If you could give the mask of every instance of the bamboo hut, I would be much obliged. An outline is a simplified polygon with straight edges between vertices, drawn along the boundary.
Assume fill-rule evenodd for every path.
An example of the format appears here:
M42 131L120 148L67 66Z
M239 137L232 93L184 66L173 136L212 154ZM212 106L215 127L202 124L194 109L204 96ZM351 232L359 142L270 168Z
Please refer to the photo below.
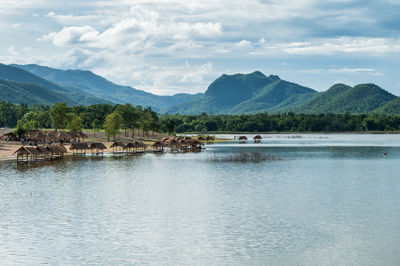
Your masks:
M22 146L14 152L13 155L16 154L17 156L17 162L24 162L35 161L38 156L39 156L39 152L36 149L36 147L30 147Z
M86 155L86 151L89 150L89 147L87 143L83 142L76 142L71 144L70 148L73 152L73 155Z
M77 132L78 141L80 141L81 138L83 140L81 141L86 141L84 140L88 138L88 136L87 135L80 131L81 132Z
M171 149L171 152L179 152L180 147L180 143L175 139L173 139L175 138L171 139L167 142L167 146Z
M125 149L126 145L125 144L121 142L115 142L117 141L113 142L111 146L110 146L113 150L113 152L114 154L123 153Z
M255 143L260 143L262 141L262 137L259 135L257 135L253 137L254 144Z
M8 132L2 135L0 138L1 139L5 141L17 141L18 139L16 135L13 131L9 131L11 132Z
M162 153L164 152L164 148L163 144L159 141L155 142L151 147L152 151L155 153Z
M97 154L95 155L103 154L105 149L107 149L105 145L102 143L92 143L89 148L91 149L92 154Z
M67 149L61 144L54 144L52 145L44 147L50 152L52 161L53 160L56 159L61 159L66 152L67 154Z
M145 143L139 141L135 141L135 143L137 147L135 149L136 153L142 153L144 152L146 148L146 144L143 144Z
M238 138L239 142L239 143L243 144L247 142L248 138L245 136L241 136Z

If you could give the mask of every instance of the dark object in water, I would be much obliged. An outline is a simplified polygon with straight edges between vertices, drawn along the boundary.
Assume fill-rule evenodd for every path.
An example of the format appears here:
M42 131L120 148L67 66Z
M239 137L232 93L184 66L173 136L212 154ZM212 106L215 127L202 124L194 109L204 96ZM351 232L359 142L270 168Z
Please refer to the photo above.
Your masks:
M250 153L243 152L239 152L237 153L231 154L226 156L222 155L218 155L214 154L214 155L211 159L212 161L225 162L250 162L257 163L265 161L273 161L280 160L282 159L271 154L263 154L259 152L248 152Z

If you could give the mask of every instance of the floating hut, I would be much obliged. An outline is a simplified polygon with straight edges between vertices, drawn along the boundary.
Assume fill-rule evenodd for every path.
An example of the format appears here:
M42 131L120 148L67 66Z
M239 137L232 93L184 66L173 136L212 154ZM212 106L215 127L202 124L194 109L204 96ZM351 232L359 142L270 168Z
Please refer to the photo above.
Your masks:
M120 153L124 153L126 145L124 143L120 142L114 141L110 147L113 149L113 153L116 154Z
M255 143L260 143L262 141L262 137L259 135L257 135L253 137L254 144Z
M90 149L87 143L83 142L75 142L71 144L70 148L73 152L73 155L86 155L86 151Z
M28 146L22 146L12 154L17 154L17 162L29 162L49 160L61 159L63 156L67 151L65 147L61 145L52 145L48 146L34 146L36 147Z
M164 151L164 145L159 141L155 142L151 147L151 150L155 153L163 153Z
M146 144L143 144L145 143L139 141L135 141L135 145L138 147L135 148L135 152L138 153L142 153L144 152L146 148Z
M243 144L247 142L248 138L245 136L241 136L238 138L239 142L239 143Z
M107 147L102 143L92 143L89 148L91 149L92 154L97 154L95 155L103 154L105 149L107 149Z

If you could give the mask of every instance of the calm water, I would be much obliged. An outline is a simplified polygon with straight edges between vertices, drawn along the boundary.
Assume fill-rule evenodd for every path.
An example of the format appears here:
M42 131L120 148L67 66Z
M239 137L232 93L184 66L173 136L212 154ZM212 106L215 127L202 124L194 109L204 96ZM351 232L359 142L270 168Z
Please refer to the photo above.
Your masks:
M129 264L204 265L209 264L316 265L400 265L400 135L267 135L262 144L239 145L232 142L207 146L207 150L200 154L173 154L120 157L106 156L102 158L69 159L51 164L36 164L32 166L17 166L15 162L0 163L0 264ZM238 151L256 151L277 156L282 160L262 162L258 164L248 163L215 162L211 158L227 155Z

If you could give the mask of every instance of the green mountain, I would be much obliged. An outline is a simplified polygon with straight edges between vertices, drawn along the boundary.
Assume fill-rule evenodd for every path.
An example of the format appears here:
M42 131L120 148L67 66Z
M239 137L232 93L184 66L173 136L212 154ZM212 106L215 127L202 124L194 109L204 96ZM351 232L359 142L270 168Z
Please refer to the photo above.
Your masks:
M316 96L298 107L290 108L290 110L299 113L342 113L346 112L355 113L367 113L372 112L377 109L396 98L394 95L386 91L374 84L362 84L352 87L342 84L336 84L326 91L320 93Z
M90 71L76 70L61 70L33 64L28 65L12 65L14 66L27 71L42 78L63 86L65 88L71 91L82 94L106 99L114 104L119 103L130 103L134 105L150 106L156 111L169 106L179 104L202 96L202 94L178 94L171 96L161 96L150 93L127 86L117 85L98 75L97 75Z
M248 74L222 75L210 85L205 93L205 96L189 102L167 108L161 111L168 113L197 114L202 112L211 113L221 113L232 114L262 112L272 112L281 110L285 108L294 107L303 103L318 93L314 90L301 86L297 84L282 80L277 76L271 75L268 77L262 73L258 71Z
M43 89L46 88L49 93L60 95L63 102L78 104L87 105L98 103L110 103L110 101L93 96L78 92L69 90L69 89L49 81L31 73L22 69L9 65L0 64L0 79L31 84L35 84ZM25 102L26 100L21 98L18 102ZM11 87L7 90L9 91L12 89Z
M0 99L4 101L16 103L35 104L51 105L56 102L65 102L69 105L77 105L77 102L70 99L64 97L63 95L45 87L36 84L23 82L17 82L1 79L0 80Z
M376 113L385 114L400 114L400 98L398 97L396 98L382 106L375 111Z

